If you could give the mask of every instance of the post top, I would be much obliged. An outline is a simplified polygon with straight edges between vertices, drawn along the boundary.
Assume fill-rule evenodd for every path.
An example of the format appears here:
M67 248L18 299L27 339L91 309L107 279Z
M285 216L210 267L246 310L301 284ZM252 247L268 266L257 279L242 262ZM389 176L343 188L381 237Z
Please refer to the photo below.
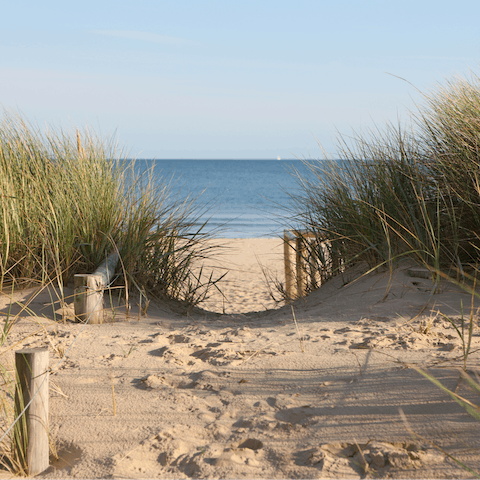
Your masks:
M39 353L48 352L48 347L38 347L36 348L27 348L20 350L15 351L16 354L24 354Z

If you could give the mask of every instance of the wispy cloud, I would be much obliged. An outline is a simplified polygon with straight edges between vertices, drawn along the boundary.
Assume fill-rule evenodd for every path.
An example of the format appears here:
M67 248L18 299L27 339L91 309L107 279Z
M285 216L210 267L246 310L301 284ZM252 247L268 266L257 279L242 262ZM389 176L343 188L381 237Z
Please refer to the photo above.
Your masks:
M104 36L121 38L152 43L177 46L198 46L200 43L186 39L177 37L167 36L149 32L122 30L95 30L93 33Z

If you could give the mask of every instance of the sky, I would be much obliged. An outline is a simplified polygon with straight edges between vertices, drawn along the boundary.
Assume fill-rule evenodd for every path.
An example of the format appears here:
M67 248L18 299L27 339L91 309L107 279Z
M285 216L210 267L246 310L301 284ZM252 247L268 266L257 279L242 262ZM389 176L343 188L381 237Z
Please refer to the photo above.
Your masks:
M0 107L19 112L42 128L51 125L83 129L88 126L103 137L115 136L131 157L166 159L283 159L336 157L338 135L350 136L353 132L407 120L424 93L460 73L477 72L480 55L480 0L449 0L379 1L361 0L254 0L156 0L10 1L2 0L0 38Z

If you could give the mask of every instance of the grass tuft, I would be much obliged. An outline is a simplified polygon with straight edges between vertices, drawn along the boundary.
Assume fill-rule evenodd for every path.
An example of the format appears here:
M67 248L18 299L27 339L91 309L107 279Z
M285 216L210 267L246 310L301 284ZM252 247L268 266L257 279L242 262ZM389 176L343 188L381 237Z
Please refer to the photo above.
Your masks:
M392 272L400 260L407 258L425 268L432 278L432 295L438 292L442 277L472 294L471 314L465 319L463 311L459 322L444 316L455 329L462 343L463 379L476 393L480 391L479 381L467 374L467 363L475 328L473 299L480 296L476 288L477 284L480 242L480 78L472 72L469 77L457 77L423 95L423 105L411 117L408 126L387 124L383 130L378 129L348 137L339 135L338 154L341 160L306 161L310 174L303 176L293 172L300 186L300 193L292 194L291 215L297 227L315 235L314 246L306 251L308 263L319 263L333 275L342 271L327 263L327 259L337 258L335 265L347 266L363 263L367 272L386 267ZM476 419L480 421L480 407L447 388L425 370L417 369L419 373L448 394ZM478 477L479 473L446 454L464 469ZM320 256L321 248L328 248L328 256ZM431 327L427 324L421 327L425 334Z
M210 254L214 246L205 242L207 235L194 226L206 208L199 206L198 199L182 198L173 192L171 182L154 174L153 169L142 173L136 162L128 160L123 150L118 148L114 139L102 139L89 130L68 132L62 129L51 129L42 133L37 126L28 123L18 114L5 112L0 124L0 232L0 292L9 285L24 286L33 283L44 285L53 280L61 288L72 280L74 274L93 272L109 253L118 248L121 259L117 284L124 287L126 296L132 287L148 303L148 297L176 299L190 305L201 301L217 280L211 276L199 277L193 273L192 266Z
M342 266L363 262L371 269L386 266L392 270L402 258L408 257L431 271L434 291L438 288L441 271L450 276L455 271L458 279L464 277L477 262L480 249L480 140L480 78L472 74L470 78L458 78L424 95L424 104L412 118L408 126L387 124L384 129L371 130L364 134L353 133L352 137L338 136L338 156L343 160L327 160L306 162L310 173L303 176L293 171L300 187L300 192L291 195L294 222L303 229L316 235L316 241L310 249L312 259L329 267L322 258L321 249L328 248L328 258L336 258Z

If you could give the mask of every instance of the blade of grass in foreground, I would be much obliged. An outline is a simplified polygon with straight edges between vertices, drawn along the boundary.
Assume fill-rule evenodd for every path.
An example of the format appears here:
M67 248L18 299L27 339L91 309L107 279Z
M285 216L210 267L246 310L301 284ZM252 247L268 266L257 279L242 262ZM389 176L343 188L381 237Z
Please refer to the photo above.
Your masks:
M406 428L410 433L415 440L417 438L429 444L433 447L441 452L455 463L461 468L466 471L470 472L475 478L480 478L480 473L472 469L466 464L447 452L442 448L438 445L432 442L431 441L415 432L411 427L405 414L401 408L399 408L399 412L402 419Z
M447 393L472 416L477 420L480 421L480 406L473 403L454 392L450 390L446 387L438 380L434 377L420 368L416 368L416 371L422 375L438 387ZM462 376L465 374L462 372Z

